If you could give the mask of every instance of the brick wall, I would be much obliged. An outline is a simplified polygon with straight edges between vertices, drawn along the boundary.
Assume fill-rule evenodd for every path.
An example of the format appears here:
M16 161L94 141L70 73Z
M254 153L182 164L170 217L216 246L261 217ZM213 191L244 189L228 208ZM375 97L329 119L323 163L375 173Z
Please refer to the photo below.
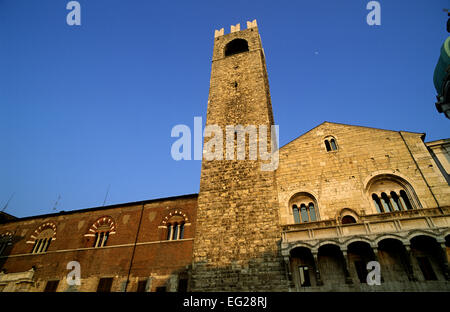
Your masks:
M30 290L43 291L48 280L60 280L58 291L68 291L69 287L64 281L70 271L65 268L69 261L79 261L81 268L82 286L75 288L80 291L96 291L99 277L114 277L112 291L123 291L130 268L130 263L133 256L128 291L136 291L138 279L152 278L151 289L155 291L155 287L164 285L176 291L176 285L171 287L170 280L186 271L186 267L191 264L193 238L195 229L197 198L196 194L181 197L127 204L52 215L27 218L0 225L0 234L9 231L14 233L13 244L6 249L0 258L0 267L8 273L23 272L35 267L34 279L36 282ZM115 221L116 233L110 235L106 246L101 248L93 248L93 237L84 236L95 221L104 216L109 216ZM40 254L31 254L33 240L31 236L40 225L51 222L56 225L56 240L52 241L47 252ZM187 218L183 240L173 241L166 241L166 229L163 223L164 218L175 211L185 213ZM137 244L135 244L137 234Z

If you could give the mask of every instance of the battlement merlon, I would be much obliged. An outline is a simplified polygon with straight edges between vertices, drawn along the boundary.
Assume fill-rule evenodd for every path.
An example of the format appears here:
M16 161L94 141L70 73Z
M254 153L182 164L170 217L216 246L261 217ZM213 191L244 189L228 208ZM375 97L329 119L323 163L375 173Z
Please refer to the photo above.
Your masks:
M247 29L253 28L257 27L257 23L256 19L252 21L247 21ZM230 33L236 32L240 31L240 25L239 23L235 25L231 25ZM224 35L224 28L219 29L221 30L215 30L214 38L216 38Z

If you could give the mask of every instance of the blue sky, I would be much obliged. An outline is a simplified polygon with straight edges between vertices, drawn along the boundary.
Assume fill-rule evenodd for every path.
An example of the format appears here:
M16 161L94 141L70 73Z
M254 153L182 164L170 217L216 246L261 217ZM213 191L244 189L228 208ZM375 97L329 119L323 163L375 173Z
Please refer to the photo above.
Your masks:
M280 126L280 140L283 145L324 121L328 121L396 130L426 132L426 141L449 137L449 121L435 110L435 93L432 77L442 43L448 35L445 30L447 1L407 0L381 1L381 26L369 26L366 22L368 0L276 1L212 1L81 0L81 26L68 26L66 22L68 0L0 0L0 209L14 195L5 211L19 217L101 206L110 184L106 205L199 192L201 161L174 161L169 151L175 139L170 136L172 126L183 124L193 127L194 116L206 117L214 31L223 27L228 34L231 24L240 23L243 28L247 20L257 19L267 62L275 122ZM57 209L52 210L59 195Z

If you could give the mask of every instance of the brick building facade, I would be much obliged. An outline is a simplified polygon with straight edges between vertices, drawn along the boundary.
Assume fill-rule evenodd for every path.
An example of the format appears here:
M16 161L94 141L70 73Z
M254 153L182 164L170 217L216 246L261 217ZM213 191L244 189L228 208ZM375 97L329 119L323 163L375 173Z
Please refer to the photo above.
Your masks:
M105 279L103 283L110 284L110 291L155 291L159 290L174 291L187 286L188 273L186 268L191 264L192 247L196 221L197 195L190 195L80 210L20 219L0 225L2 242L8 243L1 254L0 265L3 271L0 275L0 287L5 291L44 291L49 281L58 283L56 291L97 291L101 279ZM76 260L80 265L81 285L68 285L66 278L72 267L68 269L67 264Z
M261 165L268 162L260 159L228 160L225 151L221 160L203 160L199 194L151 200L24 218L15 218L6 214L0 215L0 290L12 291L295 291L450 290L448 258L450 254L450 193L449 180L450 139L424 143L424 133L385 130L325 122L280 148L277 170L261 170ZM224 35L223 29L215 33L207 117L207 124L224 128L228 125L265 126L274 125L265 57L255 20L244 30L232 25L232 33ZM381 285L371 286L367 284L367 264L370 260L380 263ZM81 285L69 285L66 278L73 268L67 264L75 261L80 264ZM259 135L255 147L246 141L247 155L267 139ZM227 145L225 137L220 140L223 146ZM205 137L205 147L211 138Z

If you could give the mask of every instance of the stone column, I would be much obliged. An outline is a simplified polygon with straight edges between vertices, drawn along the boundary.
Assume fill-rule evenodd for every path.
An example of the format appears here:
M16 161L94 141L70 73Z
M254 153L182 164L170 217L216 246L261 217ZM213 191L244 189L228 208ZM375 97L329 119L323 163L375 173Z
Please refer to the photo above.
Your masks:
M295 289L296 287L292 274L290 259L290 257L289 256L285 256L283 257L284 261L286 277L290 289Z
M318 260L318 251L312 251L312 253L314 261L314 267L316 279L316 282L317 286L321 286L323 285L323 281L322 281L319 269Z
M292 274L290 262L290 257L288 256L284 256L283 259L284 259L285 269L287 275L288 281L292 281Z
M353 282L349 272L349 267L348 265L349 261L348 257L347 249L342 249L341 247L341 250L343 257L342 256L344 271L346 284L353 284Z
M438 252L440 253L440 257L441 261L440 261L443 273L446 280L449 281L450 279L449 263L448 262L446 246L445 242L440 242L440 247Z
M412 263L413 263L412 260L411 248L409 244L408 245L404 245L406 252L406 264L408 277L410 281L417 281L417 278L415 277L413 268Z

